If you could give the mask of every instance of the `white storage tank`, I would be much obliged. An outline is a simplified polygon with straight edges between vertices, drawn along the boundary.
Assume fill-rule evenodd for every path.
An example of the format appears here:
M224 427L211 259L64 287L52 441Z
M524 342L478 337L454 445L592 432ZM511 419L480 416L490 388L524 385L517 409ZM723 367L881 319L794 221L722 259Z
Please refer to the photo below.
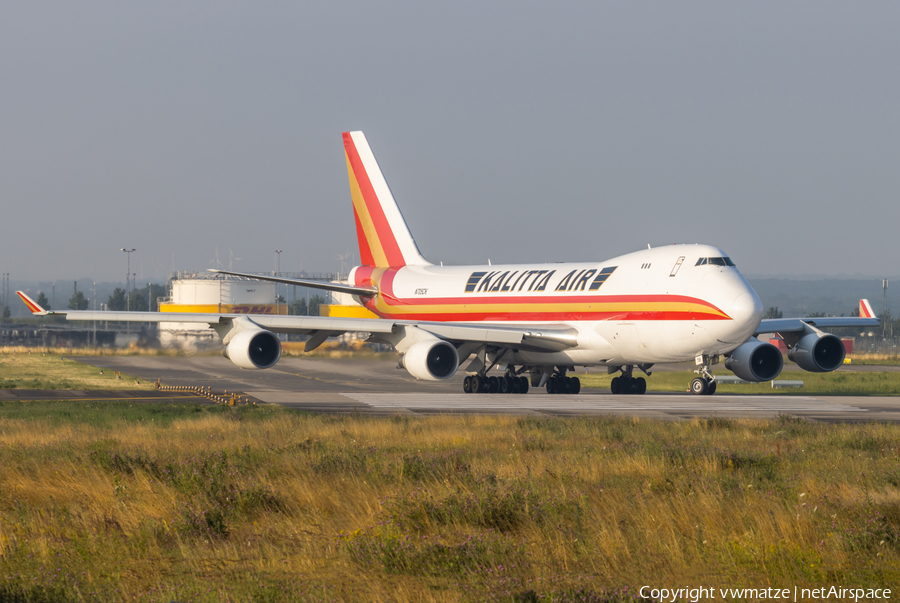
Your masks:
M288 307L286 303L275 304L276 284L213 273L190 273L180 272L170 282L170 297L160 301L159 312L227 314L288 314ZM190 350L199 347L220 345L219 337L208 325L193 323L163 322L159 324L159 339L162 346L175 346Z

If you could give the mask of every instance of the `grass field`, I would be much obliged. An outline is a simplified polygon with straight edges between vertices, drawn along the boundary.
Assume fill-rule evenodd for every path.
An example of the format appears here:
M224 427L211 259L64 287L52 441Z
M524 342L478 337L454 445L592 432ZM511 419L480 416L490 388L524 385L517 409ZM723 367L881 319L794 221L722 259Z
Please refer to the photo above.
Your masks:
M126 375L119 375L107 370L102 374L100 369L71 360L61 355L60 350L31 350L23 348L0 349L0 389L130 389L149 389L154 386L150 383L139 382L136 378Z
M93 390L120 389L138 390L154 388L153 383L141 382L133 376L105 371L101 375L101 369L71 360L69 356L161 355L168 356L185 356L186 353L170 350L87 348L72 349L68 348L37 348L8 347L0 349L0 389L70 389ZM350 355L357 359L383 359L390 354L373 352L368 349L341 349L331 346L309 353L302 352L302 344L285 344L284 356L341 358ZM220 356L222 351L216 350L215 355Z
M494 416L458 416L373 418L305 415L279 408L103 403L58 402L0 407L0 601L625 601L642 585L750 587L839 585L889 588L900 583L900 426L816 424L786 417L769 421L720 419L666 422L618 418L549 418Z
M900 426L892 424L816 424L785 416L771 421L717 419L669 422L610 417L572 419L504 416L365 417L300 414L276 406L238 407L108 401L0 401L0 601L34 602L131 601L509 601L631 601L639 586L816 587L827 585L890 587L900 583ZM97 369L48 353L0 353L0 378L5 387L136 389L133 378L99 375ZM826 393L896 390L895 373L840 373L799 377ZM655 373L648 381L652 389L685 389L692 373ZM609 376L579 375L585 383L607 388ZM729 387L771 393L769 383L759 385Z
M852 364L863 365L894 366L900 365L900 356L887 354L867 353L854 353L852 356Z

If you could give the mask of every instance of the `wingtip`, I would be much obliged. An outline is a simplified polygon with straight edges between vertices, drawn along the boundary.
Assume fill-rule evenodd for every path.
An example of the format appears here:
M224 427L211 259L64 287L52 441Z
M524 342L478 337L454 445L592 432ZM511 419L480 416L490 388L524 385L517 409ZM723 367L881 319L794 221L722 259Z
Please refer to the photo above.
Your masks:
M869 318L876 318L876 315L868 299L860 299L859 304L859 313L860 317Z
M19 296L29 309L33 315L47 315L51 313L43 308L22 291L16 291L17 295Z

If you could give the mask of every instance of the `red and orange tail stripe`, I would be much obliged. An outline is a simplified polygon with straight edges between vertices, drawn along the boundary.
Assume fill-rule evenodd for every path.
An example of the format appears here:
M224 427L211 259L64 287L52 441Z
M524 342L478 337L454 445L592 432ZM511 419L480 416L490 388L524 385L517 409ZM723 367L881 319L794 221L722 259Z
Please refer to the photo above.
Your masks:
M362 265L378 267L400 267L411 264L428 264L418 252L411 235L363 133L359 132L344 132L343 137L353 207Z
M22 300L33 314L45 314L48 312L39 305L22 291L16 291L17 294Z

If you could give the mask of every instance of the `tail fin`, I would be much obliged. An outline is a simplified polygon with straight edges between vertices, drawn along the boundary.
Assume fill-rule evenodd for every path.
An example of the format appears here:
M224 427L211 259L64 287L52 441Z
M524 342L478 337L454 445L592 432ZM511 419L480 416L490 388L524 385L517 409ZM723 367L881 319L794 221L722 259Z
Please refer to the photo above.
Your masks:
M397 267L407 265L430 265L421 255L362 131L343 133L350 186L362 265L384 267Z
M859 316L865 318L875 318L877 317L868 299L861 299L859 302Z

